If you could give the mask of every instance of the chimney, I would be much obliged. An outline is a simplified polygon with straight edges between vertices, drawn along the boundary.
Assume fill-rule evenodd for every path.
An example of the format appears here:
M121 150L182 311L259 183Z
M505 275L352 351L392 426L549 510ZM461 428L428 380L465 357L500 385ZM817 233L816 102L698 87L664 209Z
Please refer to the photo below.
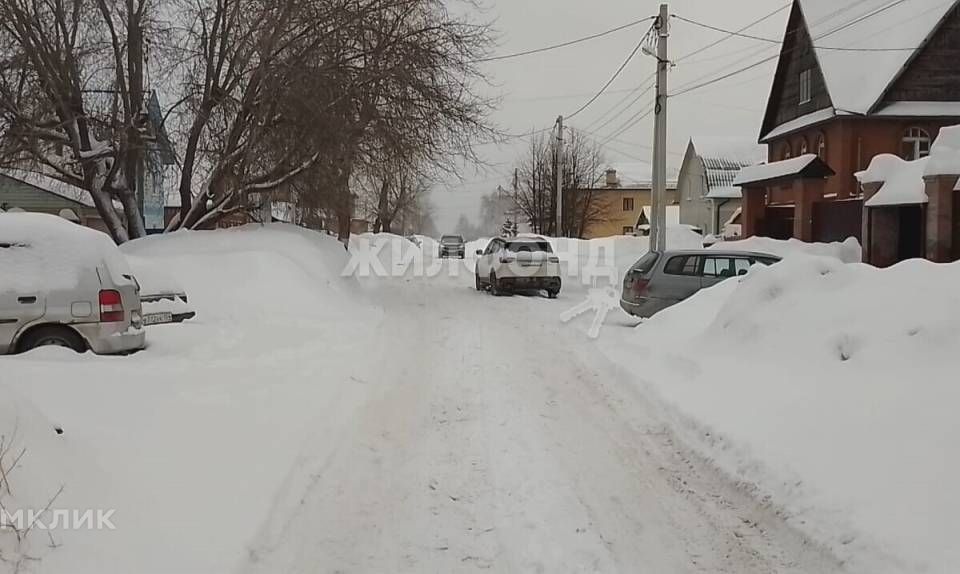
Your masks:
M619 181L616 169L610 168L606 170L606 186L610 188L614 188L619 187Z

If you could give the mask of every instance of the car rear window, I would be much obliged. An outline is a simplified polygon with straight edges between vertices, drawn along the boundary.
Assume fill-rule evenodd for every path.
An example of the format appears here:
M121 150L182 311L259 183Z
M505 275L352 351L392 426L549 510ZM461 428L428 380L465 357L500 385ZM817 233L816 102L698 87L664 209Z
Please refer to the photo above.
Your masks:
M664 267L664 273L674 275L694 276L699 274L699 256L689 255L687 256L676 256L671 258Z
M535 241L524 241L520 242L509 242L506 247L509 251L518 253L523 252L528 252L533 253L537 252L552 253L552 249L549 242L543 241L533 242Z
M642 274L646 274L655 267L660 258L660 254L655 252L648 253L638 261L634 265L631 269L631 271Z

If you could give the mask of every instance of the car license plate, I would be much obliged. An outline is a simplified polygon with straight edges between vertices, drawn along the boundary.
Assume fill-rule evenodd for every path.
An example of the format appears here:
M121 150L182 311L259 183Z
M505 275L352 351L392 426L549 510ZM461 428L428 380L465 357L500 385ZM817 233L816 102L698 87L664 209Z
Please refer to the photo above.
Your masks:
M172 312L163 312L159 313L155 313L145 314L143 317L143 325L147 326L171 323L173 322L173 316Z

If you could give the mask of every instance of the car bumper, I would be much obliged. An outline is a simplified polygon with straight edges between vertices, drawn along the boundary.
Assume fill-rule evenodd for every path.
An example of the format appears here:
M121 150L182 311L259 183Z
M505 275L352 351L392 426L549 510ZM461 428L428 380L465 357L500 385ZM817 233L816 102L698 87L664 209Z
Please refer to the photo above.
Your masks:
M630 315L643 318L649 318L653 316L664 309L676 304L678 301L654 298L646 298L635 301L631 301L621 298L620 303L621 308Z
M135 328L131 326L124 331L117 331L101 324L92 324L88 325L72 325L86 340L90 348L95 354L108 355L132 353L144 349L146 345L146 334L144 328Z
M465 250L442 250L438 253L441 258L446 257L456 257L465 258Z
M562 283L560 277L536 276L525 277L521 276L517 277L502 277L498 281L502 288L517 289L540 289L551 290L559 292Z

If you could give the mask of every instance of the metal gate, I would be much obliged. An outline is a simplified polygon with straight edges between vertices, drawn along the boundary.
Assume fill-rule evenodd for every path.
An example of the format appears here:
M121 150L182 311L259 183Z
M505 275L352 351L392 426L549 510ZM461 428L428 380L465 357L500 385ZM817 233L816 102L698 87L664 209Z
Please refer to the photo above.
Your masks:
M841 242L852 236L862 243L862 229L863 207L862 199L851 199L849 200L825 201L815 203L813 207L813 240L817 242Z

